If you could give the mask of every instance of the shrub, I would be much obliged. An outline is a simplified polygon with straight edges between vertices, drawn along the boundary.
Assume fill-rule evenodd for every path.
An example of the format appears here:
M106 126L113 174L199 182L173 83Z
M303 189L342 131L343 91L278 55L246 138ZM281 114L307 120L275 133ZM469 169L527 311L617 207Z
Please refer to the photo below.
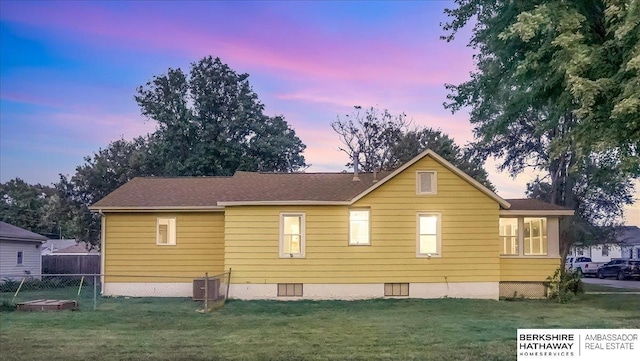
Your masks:
M582 281L582 276L579 272L575 270L564 272L559 268L555 271L553 276L547 278L545 285L548 289L548 298L558 301L560 303L566 303L572 300L575 295L582 293L584 293L584 284Z

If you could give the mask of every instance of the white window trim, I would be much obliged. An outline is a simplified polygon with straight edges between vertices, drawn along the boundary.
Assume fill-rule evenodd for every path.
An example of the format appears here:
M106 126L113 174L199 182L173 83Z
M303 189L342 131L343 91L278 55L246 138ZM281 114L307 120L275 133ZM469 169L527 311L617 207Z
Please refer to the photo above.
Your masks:
M442 257L442 250L441 252L442 241L441 212L428 212L418 212L416 215L416 258L438 258ZM420 253L420 217L423 216L434 216L434 214L437 218L436 223L436 254L428 254Z
M348 245L351 246L370 246L371 244L371 210L368 208L352 208L354 209L349 209L349 215L348 238ZM361 211L359 212L366 211L368 214L368 229L369 227L367 243L354 243L351 238L351 212L353 211Z
M17 251L16 256L16 265L19 266L23 266L24 264L24 251L20 250L22 251Z
M549 255L549 217L530 217L517 217L518 221L518 244L519 252L518 254L510 255L500 254L500 258L555 258ZM547 245L546 254L525 254L525 250L524 248L525 244L524 225L524 218L546 218ZM575 252L576 256L584 256L577 253L579 248L579 247L576 247ZM514 217L500 217L503 218L516 218ZM497 238L500 240L500 237Z
M279 258L306 258L306 214L303 212L284 212L280 213L279 222ZM284 247L284 217L301 217L300 234L300 253L283 253Z
M416 194L419 195L433 195L437 194L437 186L438 182L437 171L435 170L420 170L416 171ZM424 173L431 173L433 174L432 181L432 191L430 192L422 192L420 186L420 175Z
M519 257L522 251L523 243L523 217L499 217L499 219L517 219L517 227L518 231L516 236L516 241L518 245L518 254L502 254L503 243L502 245L503 240L499 232L499 236L501 252L500 257Z
M523 247L524 247L524 219L527 218L539 219L544 218L545 220L546 229L545 231L547 239L547 247L544 253L535 253L525 254L525 248L522 249L522 255L525 257L548 257L549 251L549 243L548 245L549 234L548 217L522 217L522 230L523 238L522 236ZM532 249L534 241L533 239L532 232L533 227L530 227L529 242L530 249ZM541 249L544 243L542 233L539 240L540 244Z
M176 243L177 234L176 217L158 217L156 224L156 245L161 246L175 246L177 242ZM160 243L159 230L160 225L165 223L166 221L167 227L167 243Z

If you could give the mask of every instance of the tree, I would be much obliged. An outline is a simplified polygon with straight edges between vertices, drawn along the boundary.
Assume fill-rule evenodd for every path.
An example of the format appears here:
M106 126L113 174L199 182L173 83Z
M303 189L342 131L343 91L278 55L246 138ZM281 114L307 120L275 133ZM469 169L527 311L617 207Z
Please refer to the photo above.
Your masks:
M349 156L349 161L345 166L352 167L357 153L359 165L364 172L371 172L378 170L392 170L407 162L426 149L432 150L489 188L493 189L486 172L482 167L483 162L477 162L463 149L458 146L452 138L438 130L426 127L410 129L411 122L407 120L405 114L393 115L387 110L381 111L372 107L362 111L361 106L356 106L353 114L344 116L331 123L332 128L339 136L345 147L338 148Z
M158 127L154 135L156 139L152 153L162 167L158 173L168 176L231 175L237 170L256 171L296 171L307 167L302 153L305 146L282 116L269 117L263 114L264 107L248 82L248 74L238 74L218 58L208 56L191 65L189 77L179 69L169 69L166 75L156 76L144 86L138 87L135 98L144 116L156 122Z
M623 205L630 202L631 177L640 175L638 148L640 141L640 106L638 94L640 62L639 29L640 4L639 0L623 1L596 1L567 2L558 0L540 1L498 1L458 0L456 9L446 9L451 21L442 27L450 33L444 39L451 42L457 32L474 18L475 24L469 46L477 50L476 60L477 70L472 73L470 80L459 85L446 85L451 92L445 106L454 112L469 108L475 136L474 153L482 158L493 156L503 160L499 168L515 175L529 167L544 172L543 178L529 186L531 193L549 192L547 200L576 210L576 218L563 220L561 251L566 254L572 242L587 240L594 226L611 225L619 219Z
M20 178L16 178L0 184L0 220L19 227L41 234L48 236L52 236L59 232L56 222L48 222L46 218L45 206L54 192L54 188L40 184L32 185L27 183Z

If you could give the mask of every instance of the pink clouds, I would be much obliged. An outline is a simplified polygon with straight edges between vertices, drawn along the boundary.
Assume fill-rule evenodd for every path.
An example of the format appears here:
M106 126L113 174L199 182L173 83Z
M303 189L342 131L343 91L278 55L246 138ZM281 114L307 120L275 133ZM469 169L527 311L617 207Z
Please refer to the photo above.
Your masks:
M438 34L434 34L432 39L419 39L410 46L404 46L391 36L350 37L349 33L333 33L320 29L311 29L306 25L274 12L264 11L253 14L257 17L238 25L225 7L219 6L218 13L211 9L213 21L206 16L184 17L174 16L134 3L127 12L117 12L105 6L98 6L88 3L56 3L30 6L30 11L7 11L3 18L13 21L35 25L51 26L61 31L71 31L81 41L87 41L87 34L97 35L112 43L142 51L160 50L180 52L196 58L207 54L220 55L225 61L255 69L267 69L274 71L291 80L303 78L319 81L334 80L369 83L389 86L408 85L441 85L446 82L454 82L465 77L472 64L468 49L451 46L447 53L435 53L431 50Z

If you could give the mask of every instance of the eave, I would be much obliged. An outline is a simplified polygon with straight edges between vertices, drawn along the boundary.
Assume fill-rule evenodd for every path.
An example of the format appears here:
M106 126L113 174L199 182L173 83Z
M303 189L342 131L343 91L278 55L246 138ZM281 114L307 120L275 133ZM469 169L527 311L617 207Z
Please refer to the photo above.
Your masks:
M158 206L154 207L88 207L93 212L102 213L106 212L111 213L142 213L165 212L179 211L180 212L201 212L205 211L210 212L224 211L224 207L218 206Z
M499 213L500 216L573 216L575 212L572 210L510 210L500 210Z

